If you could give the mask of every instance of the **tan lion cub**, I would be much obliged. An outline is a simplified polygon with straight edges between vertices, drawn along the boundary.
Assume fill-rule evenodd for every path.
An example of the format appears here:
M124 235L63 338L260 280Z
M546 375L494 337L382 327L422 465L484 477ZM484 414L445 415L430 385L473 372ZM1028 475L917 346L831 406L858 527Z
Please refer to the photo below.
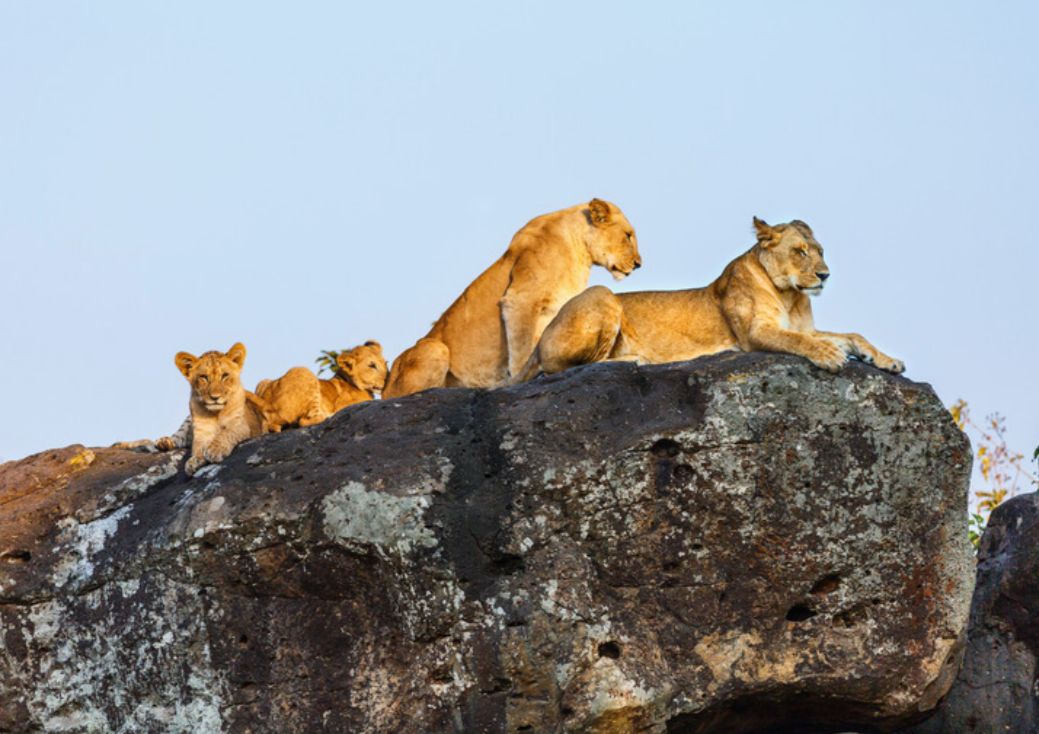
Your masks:
M320 380L306 367L294 367L276 380L262 380L256 387L256 394L266 403L268 424L272 430L278 432L284 427L293 425L306 426L317 424L347 406L374 398L376 392L381 391L386 383L387 367L379 342L369 341L363 345L340 353L337 358L337 371L331 380Z
M729 350L785 352L802 356L822 368L836 373L851 356L895 374L905 371L904 364L880 351L859 334L820 331L815 328L809 296L820 294L830 273L823 257L823 249L806 223L798 220L773 226L755 217L756 244L747 252L729 263L719 278L704 288L672 291L652 291L615 294L601 286L590 288L567 302L544 331L541 340L516 381L586 363L614 359L653 363L681 361Z
M210 351L198 357L186 352L178 352L175 357L175 364L191 385L191 397L189 403L191 427L190 455L185 466L186 473L190 476L206 463L218 463L224 460L238 444L247 439L260 435L266 431L265 413L262 401L241 386L240 373L247 351L241 343L236 343L225 353Z

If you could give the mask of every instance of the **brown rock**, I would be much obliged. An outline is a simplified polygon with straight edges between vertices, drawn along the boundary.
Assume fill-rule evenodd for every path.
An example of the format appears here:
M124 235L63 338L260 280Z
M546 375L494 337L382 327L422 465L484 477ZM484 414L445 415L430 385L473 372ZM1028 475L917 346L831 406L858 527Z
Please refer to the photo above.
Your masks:
M856 364L834 377L795 357L751 353L648 368L624 364L593 365L515 388L492 391L446 390L356 406L315 427L245 442L223 465L186 480L176 467L183 454L147 455L98 448L88 466L69 467L79 446L6 465L0 471L0 713L0 731L328 732L613 732L892 731L933 706L951 684L969 607L972 561L964 526L971 450L930 388Z
M990 517L979 548L976 590L972 606L965 660L954 685L933 718L906 733L919 734L1033 734L1039 731L1039 492L1014 497L997 508Z

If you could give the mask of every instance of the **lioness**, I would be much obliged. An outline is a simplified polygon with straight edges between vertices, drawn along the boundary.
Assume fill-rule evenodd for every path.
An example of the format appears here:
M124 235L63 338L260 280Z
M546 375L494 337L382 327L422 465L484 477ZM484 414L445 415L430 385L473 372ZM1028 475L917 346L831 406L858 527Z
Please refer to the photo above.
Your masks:
M830 274L823 257L823 249L806 223L796 220L773 227L755 216L756 245L728 265L719 278L703 289L615 294L603 287L592 287L569 301L545 330L538 345L515 381L527 380L540 372L557 372L576 365L610 359L623 359L649 363L681 361L728 350L785 352L803 356L822 368L836 373L851 355L892 373L903 373L905 364L882 353L860 335L816 331L809 296L819 295Z
M362 345L337 355L337 371L331 380L321 380L305 367L292 368L276 380L263 380L257 384L255 392L267 405L267 420L271 430L277 432L287 425L309 426L318 423L347 406L373 398L376 392L383 389L387 375L387 367L379 342L369 341Z
M217 463L225 459L238 444L247 439L260 435L266 431L265 406L255 395L244 390L240 381L240 373L246 354L246 348L240 343L236 343L225 353L210 351L198 357L186 352L180 352L175 355L175 364L191 385L190 410L191 444L190 455L185 466L186 473L190 476L206 463Z
M504 255L474 280L436 322L428 334L395 359L383 397L399 397L436 386L492 387L503 384L525 364L543 330L564 303L586 287L592 265L605 266L618 281L642 265L633 228L617 206L598 199L535 218L516 233Z

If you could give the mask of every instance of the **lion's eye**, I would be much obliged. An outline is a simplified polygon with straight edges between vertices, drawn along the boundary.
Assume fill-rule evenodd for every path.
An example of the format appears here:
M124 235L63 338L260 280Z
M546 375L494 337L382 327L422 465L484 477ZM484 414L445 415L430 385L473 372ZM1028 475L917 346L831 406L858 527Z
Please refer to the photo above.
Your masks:
M807 257L808 255L808 251L804 249L801 249L797 252L803 257Z
M632 232L627 232L626 235L627 240L630 241L632 240L633 234Z
M206 384L210 381L209 380L207 376L200 376L198 381L202 384Z
M226 372L222 374L222 379L223 381L227 381L228 380L230 376L228 372L227 374Z
M369 367L372 369L376 369L376 365L373 361L372 363L369 363Z

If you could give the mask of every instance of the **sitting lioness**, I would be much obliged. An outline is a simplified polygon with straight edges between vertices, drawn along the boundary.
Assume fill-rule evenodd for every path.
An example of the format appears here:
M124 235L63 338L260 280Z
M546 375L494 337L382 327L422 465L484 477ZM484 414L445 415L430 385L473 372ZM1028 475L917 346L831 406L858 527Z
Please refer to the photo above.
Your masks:
M851 355L892 373L903 373L905 364L882 353L860 335L816 331L809 296L819 295L830 274L823 257L823 250L806 223L798 220L772 227L755 216L756 245L728 265L719 278L703 289L615 294L603 287L590 288L567 303L545 330L538 345L515 381L529 379L539 372L552 373L577 365L604 360L632 360L644 363L681 361L728 350L785 352L802 356L822 368L836 373Z
M595 198L589 202L535 218L516 233L505 253L470 285L436 322L429 333L395 359L383 397L398 397L434 387L455 386L488 388L502 385L525 364L543 330L564 303L586 287L592 265L605 266L618 281L642 265L633 228L617 206Z
M210 351L197 357L186 352L178 352L175 357L175 364L191 385L190 410L190 455L185 466L186 473L190 476L206 463L218 463L224 460L238 444L247 439L260 435L266 431L265 406L255 395L244 390L240 381L240 373L246 354L246 348L237 342L225 353Z
M289 370L280 379L264 380L257 384L255 392L267 406L266 416L271 431L279 432L283 427L292 425L307 426L319 423L344 407L374 398L375 393L383 389L387 375L387 367L379 342L369 341L363 345L338 354L336 374L330 380L321 380L305 367L296 367Z

